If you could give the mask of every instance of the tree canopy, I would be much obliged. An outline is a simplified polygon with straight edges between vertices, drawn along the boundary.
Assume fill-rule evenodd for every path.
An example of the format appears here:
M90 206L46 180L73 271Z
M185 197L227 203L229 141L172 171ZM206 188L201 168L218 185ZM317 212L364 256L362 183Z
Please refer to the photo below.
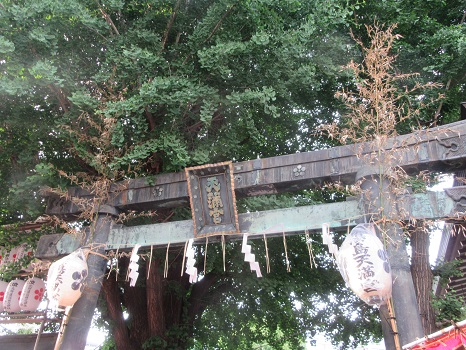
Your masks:
M403 38L398 43L399 69L404 72L421 72L421 79L444 83L445 100L434 110L427 110L410 125L442 124L458 119L458 104L464 93L466 68L464 12L461 1L404 2L394 1L377 2L266 0L126 1L6 0L0 3L0 142L1 224L35 219L45 209L39 186L68 186L71 182L59 171L85 179L103 178L114 181L180 170L187 166L230 160L235 161L286 154L326 147L334 142L313 133L319 125L337 120L344 112L344 105L333 95L343 87L353 88L351 77L342 67L352 58L360 59L361 54L349 35L350 28L356 37L366 40L364 25L377 20L386 24L397 23ZM223 272L220 247L209 250L208 260L211 265L201 281L192 287L179 274L179 269L163 280L161 264L163 254L153 262L154 280L133 289L108 282L103 289L107 306L102 311L131 347L179 348L194 344L195 348L249 348L251 344L268 344L271 348L298 347L312 330L332 331L335 341L347 344L379 334L373 328L374 311L364 307L345 289L336 271L321 253L320 269L297 268L288 273L278 272L283 264L279 241L270 246L276 250L273 272L259 282L238 264ZM143 309L156 294L165 323L151 328ZM298 237L290 240L290 248L296 246L296 259L306 259L305 243ZM269 207L277 201L289 204L296 200L283 197L262 200ZM159 212L159 219L181 217L182 213ZM173 251L172 270L182 261L178 251ZM123 309L130 312L130 319L120 323ZM232 244L229 261L239 261ZM253 211L254 205L249 201L244 207ZM151 290L156 280L158 290Z

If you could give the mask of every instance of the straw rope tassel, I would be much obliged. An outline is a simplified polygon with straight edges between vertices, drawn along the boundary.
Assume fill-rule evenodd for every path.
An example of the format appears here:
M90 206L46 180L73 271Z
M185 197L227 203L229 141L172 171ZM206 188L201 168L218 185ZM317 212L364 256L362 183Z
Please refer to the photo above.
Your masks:
M116 251L116 281L118 281L119 267L119 258L118 253L120 246L119 244Z
M166 253L164 268L164 278L167 278L168 276L168 265L169 267L168 258L169 254L170 242L168 242ZM152 257L152 254L151 255Z
M287 272L289 272L291 271L290 267L290 263L288 257L287 246L285 232L283 232L283 239L285 254L287 268Z
M306 243L308 250L310 262L310 268L312 269L314 264L314 267L318 267L317 266L315 262L314 256L312 248L312 245L308 230L306 228L305 235Z
M225 249L225 236L223 235L221 236L222 244L223 260L223 267L225 273L226 271L226 265L225 258L226 254Z
M265 233L263 235L265 247L266 257L266 269L267 273L270 273L270 265L268 249L267 239Z
M206 260L207 256L208 242L208 238L206 235L206 240L204 260L204 277L206 274Z

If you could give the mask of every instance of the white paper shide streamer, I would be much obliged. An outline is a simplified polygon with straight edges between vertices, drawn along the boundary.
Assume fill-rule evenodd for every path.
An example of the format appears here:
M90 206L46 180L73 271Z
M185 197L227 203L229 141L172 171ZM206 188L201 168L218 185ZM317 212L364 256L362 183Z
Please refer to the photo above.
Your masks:
M255 255L251 253L251 249L252 249L251 245L247 244L247 234L244 234L243 236L242 251L245 255L244 261L249 262L251 271L255 271L257 277L262 277L259 264L255 260Z
M138 250L141 246L138 244L136 244L133 249L131 254L129 266L129 272L128 276L130 280L130 286L133 287L135 286L139 275L138 269L139 269L138 261L139 259Z
M194 267L195 261L195 250L193 246L193 239L190 239L187 246L186 251L186 272L189 276L189 282L194 284L197 280L197 275L198 271L196 267Z
M333 237L331 233L330 235L330 228L329 224L325 223L322 226L322 241L324 245L325 243L328 247L329 252L335 256L336 259L338 255L338 247L337 245L333 243Z

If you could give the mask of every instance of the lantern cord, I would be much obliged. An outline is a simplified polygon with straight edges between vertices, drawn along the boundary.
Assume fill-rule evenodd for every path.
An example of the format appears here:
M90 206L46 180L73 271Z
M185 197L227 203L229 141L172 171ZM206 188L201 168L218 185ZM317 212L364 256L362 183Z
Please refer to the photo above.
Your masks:
M286 264L287 268L287 272L290 272L291 268L290 270L290 265L288 257L287 246L285 232L283 232L283 239L285 254Z
M164 278L167 278L168 276L168 272L169 262L168 258L169 254L170 243L169 241L167 246L166 253L164 268ZM152 245L151 247L151 259L152 257Z
M395 315L392 303L392 299L390 298L387 302L388 311L389 311L391 325L394 337L394 341L396 350L401 350L400 341L398 333Z
M312 242L309 236L309 233L307 229L306 228L305 233L306 242L309 254L310 262L310 268L312 269L314 264L314 267L317 267L314 256L312 246Z
M265 247L266 255L266 269L267 273L270 273L270 265L268 249L267 240L265 233L263 235Z
M223 235L221 236L222 246L223 259L223 263L224 273L226 270L225 255L226 255L225 248L225 236Z
M182 277L184 273L184 269L185 261L187 248L188 242L187 240L185 243L183 258L182 262L181 275Z
M205 247L204 260L204 277L206 274L206 259L207 255L208 243L208 236L206 236L206 243Z

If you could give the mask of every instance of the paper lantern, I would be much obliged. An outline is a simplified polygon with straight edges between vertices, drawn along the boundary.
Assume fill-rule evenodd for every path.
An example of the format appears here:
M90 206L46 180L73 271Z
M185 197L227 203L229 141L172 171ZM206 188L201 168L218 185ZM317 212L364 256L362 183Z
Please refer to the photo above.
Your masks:
M8 258L8 252L6 248L4 247L0 247L0 267L7 262Z
M45 290L45 282L41 279L36 277L32 277L27 280L24 285L21 295L19 305L22 311L35 311L39 306L42 300Z
M3 302L5 298L6 292L6 290L8 286L8 282L2 281L0 281L0 312L2 312L4 311Z
M9 264L10 263L13 263L20 259L24 256L24 247L22 246L18 246L11 249L8 259Z
M48 274L47 282L46 286L49 299L61 306L72 306L78 300L82 293L83 287L83 283L88 274L88 268L85 257L82 250L79 249L69 255L53 263L50 267Z
M3 303L4 311L12 313L21 311L19 304L20 299L23 287L24 287L25 281L19 279L15 279L10 282L7 287Z
M338 256L338 264L342 275L345 281L355 294L368 304L379 306L385 304L391 295L392 287L392 281L390 265L387 254L381 241L377 237L373 225L369 224L358 224L345 239L340 249Z

